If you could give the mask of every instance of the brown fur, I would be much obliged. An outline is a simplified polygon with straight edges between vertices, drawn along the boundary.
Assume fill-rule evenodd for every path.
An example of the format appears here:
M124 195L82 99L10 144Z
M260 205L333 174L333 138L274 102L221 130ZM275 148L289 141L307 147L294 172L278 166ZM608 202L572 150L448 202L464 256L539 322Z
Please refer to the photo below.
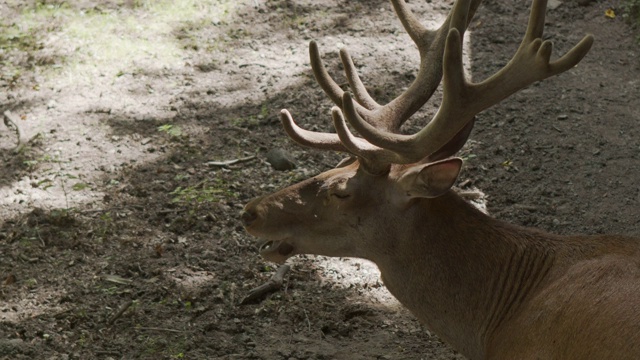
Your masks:
M491 218L469 205L450 189L458 175L462 161L453 157L469 136L475 115L529 84L566 71L576 65L590 49L594 37L586 36L564 56L551 61L551 42L542 40L546 0L534 0L523 42L506 66L479 84L465 79L462 62L462 36L481 0L457 0L445 23L436 31L426 30L401 0L390 1L421 54L421 67L415 80L408 90L386 105L379 105L367 94L346 51L340 52L356 102L333 81L322 65L316 42L310 43L310 59L317 81L337 106L331 111L337 135L300 130L286 110L280 113L286 132L298 143L326 150L347 151L359 159L345 167L332 170L246 205L243 221L250 234L265 238L260 251L266 259L282 262L298 253L368 258L378 265L387 288L428 327L470 359L640 359L640 239L611 236L589 237L562 237L506 224ZM435 116L421 131L410 136L400 135L400 126L428 100L443 76L443 100ZM360 140L351 134L347 122L360 133Z
M640 239L618 236L559 236L511 225L491 218L472 207L452 191L435 198L409 197L399 180L411 167L394 167L388 176L370 176L359 171L356 163L345 168L335 169L269 196L252 201L245 210L252 215L246 225L249 233L271 240L282 240L294 249L290 254L264 253L265 258L280 261L299 253L368 258L378 265L384 282L393 295L429 328L470 359L640 359Z

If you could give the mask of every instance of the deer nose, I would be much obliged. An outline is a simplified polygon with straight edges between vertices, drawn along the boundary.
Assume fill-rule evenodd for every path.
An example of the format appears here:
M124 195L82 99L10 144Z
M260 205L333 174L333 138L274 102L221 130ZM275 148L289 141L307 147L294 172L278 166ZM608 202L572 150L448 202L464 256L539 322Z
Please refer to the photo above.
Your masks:
M241 219L244 225L247 226L251 225L257 218L258 217L256 213L250 209L247 209L243 211L241 215Z

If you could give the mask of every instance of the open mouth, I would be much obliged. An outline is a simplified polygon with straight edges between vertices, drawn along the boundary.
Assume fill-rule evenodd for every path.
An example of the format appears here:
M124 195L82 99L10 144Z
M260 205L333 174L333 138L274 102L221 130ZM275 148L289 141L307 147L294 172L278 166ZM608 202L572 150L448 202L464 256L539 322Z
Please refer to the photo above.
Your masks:
M294 248L293 246L283 241L279 240L275 241L271 240L267 240L260 244L259 250L261 255L266 258L272 257L277 254L282 257L286 257L290 256L293 252Z

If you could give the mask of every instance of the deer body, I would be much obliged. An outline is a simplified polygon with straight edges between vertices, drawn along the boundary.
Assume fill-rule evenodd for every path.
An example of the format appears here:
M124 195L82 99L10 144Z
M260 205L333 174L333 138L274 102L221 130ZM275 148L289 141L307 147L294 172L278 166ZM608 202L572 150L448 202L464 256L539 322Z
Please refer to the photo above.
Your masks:
M640 240L626 237L597 236L564 237L511 225L494 219L476 210L452 192L433 200L425 200L426 204L416 204L418 215L411 227L401 222L397 236L387 242L394 242L392 254L372 259L379 267L385 285L393 295L430 329L470 359L631 359L640 357L640 306L635 299L640 293ZM409 237L401 231L409 227L416 232Z
M465 79L462 61L462 38L481 0L458 0L443 25L436 31L424 29L402 0L391 0L400 20L420 50L421 66L414 83L402 94L384 106L377 103L367 93L346 50L340 53L355 100L338 86L323 67L316 43L310 44L311 64L318 83L337 105L331 111L336 134L312 132L299 128L285 109L280 114L286 133L302 145L350 153L352 157L336 168L247 204L242 219L248 232L262 239L260 253L267 260L282 262L297 253L366 258L377 264L388 290L430 329L469 359L640 359L640 239L617 236L558 236L501 222L479 211L451 190L461 170L463 160L453 157L470 135L476 114L531 83L573 68L589 50L594 38L587 36L559 60L551 61L552 43L542 40L546 0L533 0L529 23L521 45L507 65L491 77L477 84ZM433 119L420 131L412 135L400 134L400 127L433 93L442 79L443 102ZM347 123L357 130L362 137L354 136Z
M342 179L352 179L357 170L337 169L297 185L308 190L297 192L283 191L257 200L256 210L260 220L247 230L259 237L274 233L264 223L284 230L273 238L284 239L294 249L284 257L297 253L307 253L364 258L375 262L387 289L427 327L470 359L630 359L640 357L640 303L636 299L640 292L640 239L619 236L559 236L502 222L483 213L451 191L435 198L421 199L404 199L381 179L351 186L372 191L378 195L366 202L366 211L324 193L331 191L320 187L329 184L342 184ZM272 209L262 207L265 203L292 210L289 218L271 218ZM277 247L262 255L277 262L284 258ZM354 190L348 200L362 204L357 197L367 195ZM387 194L378 193L378 188L387 188ZM320 219L331 217L330 226ZM335 246L326 248L327 242ZM304 235L305 241L297 242Z

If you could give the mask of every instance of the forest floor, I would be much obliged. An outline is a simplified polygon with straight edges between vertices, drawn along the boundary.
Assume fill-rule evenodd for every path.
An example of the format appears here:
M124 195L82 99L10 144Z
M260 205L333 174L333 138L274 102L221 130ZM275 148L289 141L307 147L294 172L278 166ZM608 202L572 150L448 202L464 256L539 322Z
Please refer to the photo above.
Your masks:
M416 77L418 53L386 1L230 0L137 1L90 0L67 2L0 1L0 113L9 110L21 133L20 147L14 130L0 126L0 359L456 359L463 358L417 322L385 289L374 265L362 260L299 256L288 261L292 267L282 289L253 304L239 305L241 299L272 276L277 266L260 259L255 240L242 229L238 214L248 201L335 166L341 155L301 148L286 137L277 118L279 110L286 107L303 128L330 131L330 103L312 77L307 52L309 39L317 40L329 71L343 83L338 48L347 45L369 90L383 103L396 96ZM461 152L467 161L459 182L486 193L489 213L500 219L561 234L640 233L640 50L634 30L621 17L621 1L603 0L581 6L573 2L554 2L548 13L545 36L554 41L554 57L563 54L589 32L597 39L591 51L577 67L524 90L479 115L468 146ZM517 48L527 23L529 1L487 0L468 28L465 50L472 78L478 82L501 68ZM433 27L445 18L451 1L410 1L414 13ZM297 165L294 170L276 171L266 162L266 152L281 148ZM413 133L432 116L438 106L437 95L403 129ZM245 161L223 167L215 162L254 157ZM605 16L610 9L619 16Z

